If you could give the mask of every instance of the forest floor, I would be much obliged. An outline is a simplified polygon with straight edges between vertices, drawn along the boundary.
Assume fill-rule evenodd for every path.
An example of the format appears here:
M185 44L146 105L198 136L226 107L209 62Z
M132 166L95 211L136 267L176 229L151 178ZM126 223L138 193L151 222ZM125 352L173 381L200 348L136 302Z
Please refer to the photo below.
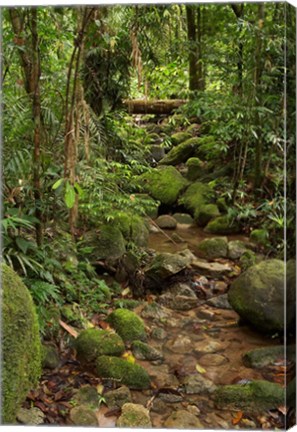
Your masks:
M133 311L144 320L148 336L147 343L158 353L152 361L137 359L137 363L144 367L151 379L151 388L147 390L131 390L129 400L148 409L152 427L165 427L225 429L241 428L252 429L262 428L267 429L283 428L290 414L285 406L276 406L272 409L257 411L228 405L224 406L216 404L211 396L215 390L216 386L238 384L245 385L255 380L266 380L284 385L284 375L295 366L289 360L277 359L273 364L259 369L247 367L242 360L243 354L254 349L283 344L281 340L257 332L245 323L240 322L237 313L233 311L227 300L227 292L231 281L239 275L240 269L236 261L225 258L219 258L212 261L229 268L229 272L220 271L212 275L204 274L193 266L190 272L183 275L174 282L189 285L196 292L196 304L188 310L178 310L167 305L161 295L153 293L145 295ZM79 389L88 386L96 388L100 396L100 402L95 411L98 427L114 427L122 411L118 408L110 408L105 403L105 396L116 388L116 383L99 378L93 372L82 366L75 356L75 351L71 346L69 332L62 329L60 333L59 352L60 362L54 370L44 369L39 388L30 392L23 408L36 407L44 413L44 424L72 425L71 412L74 405L73 398ZM196 246L204 239L219 236L207 234L200 228L192 225L178 224L175 230L166 229L162 231L151 230L148 247L152 252L177 254L186 248L194 251ZM105 315L95 315L91 321L95 327L109 329ZM243 235L229 235L227 241L236 240L248 241ZM114 300L125 298L133 299L132 293L126 290L125 295ZM173 232L180 237L178 243L170 240ZM135 361L129 345L128 352ZM111 302L108 312L114 310Z

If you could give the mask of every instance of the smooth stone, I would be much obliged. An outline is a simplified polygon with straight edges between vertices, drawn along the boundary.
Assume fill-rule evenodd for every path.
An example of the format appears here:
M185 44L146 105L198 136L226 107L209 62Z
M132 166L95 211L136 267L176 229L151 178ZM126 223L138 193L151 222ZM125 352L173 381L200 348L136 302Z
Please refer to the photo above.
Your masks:
M176 337L176 339L171 340L166 343L166 348L175 353L179 353L183 354L189 351L189 350L192 351L193 346L193 342L189 337L181 334Z
M232 308L228 300L228 296L227 294L223 294L215 297L210 298L206 303L207 305L221 309L232 310Z
M160 215L155 221L156 224L162 229L175 229L177 225L177 223L175 219L172 216L168 215Z
M212 381L204 377L200 374L194 374L196 375L191 375L186 377L183 382L183 386L186 394L210 394L214 392L216 388Z
M173 218L178 222L176 223L192 225L194 222L194 220L191 215L190 215L186 213L175 213L174 215L173 213Z
M202 429L203 427L198 418L194 415L186 410L178 410L170 415L166 420L164 423L164 427L168 428L177 429Z
M215 262L207 262L196 259L191 264L195 269L199 270L199 272L205 275L212 277L217 277L225 275L231 272L232 268L227 264L222 264Z
M208 340L204 340L206 341L198 342L194 347L194 352L200 354L206 354L215 353L223 349L223 347L221 343L216 341Z
M218 354L205 354L199 359L199 363L203 366L219 366L228 362L229 361L225 356Z

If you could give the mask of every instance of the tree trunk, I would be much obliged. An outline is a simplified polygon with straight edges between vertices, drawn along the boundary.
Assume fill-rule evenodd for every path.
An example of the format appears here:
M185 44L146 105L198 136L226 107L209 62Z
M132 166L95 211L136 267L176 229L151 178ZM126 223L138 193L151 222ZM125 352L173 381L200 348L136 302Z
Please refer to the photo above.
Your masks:
M254 95L255 117L255 124L257 135L255 150L254 177L254 185L255 189L260 187L262 180L263 176L262 161L262 141L260 120L259 111L256 109L261 105L262 101L261 82L261 78L263 67L262 39L262 30L264 23L264 3L258 3L258 25L256 39L255 61L254 80Z
M238 45L238 59L237 63L238 79L238 91L239 95L242 95L243 91L243 51L244 47L242 41L239 40ZM244 5L243 3L241 4L231 4L232 9L237 18L238 19L240 28L242 27L242 21L244 17Z
M41 200L42 195L40 182L41 166L41 116L40 76L41 75L40 62L39 42L37 24L37 8L32 7L29 12L29 25L31 33L31 45L30 47L23 36L24 26L24 17L21 17L19 9L11 8L9 10L13 30L17 44L25 47L23 49L18 50L25 79L24 80L25 89L29 96L32 102L32 110L34 126L33 139L34 144L33 159L33 183L35 207L35 216L39 222L35 224L36 238L38 246L42 245L43 239L42 217Z
M124 100L123 105L127 108L129 113L132 114L169 114L184 104L188 102L187 100L178 99L166 100L154 100L134 99L129 100Z
M196 29L195 14L195 10L192 5L186 5L187 24L187 28L189 48L189 89L192 91L199 90L199 79L197 67L197 60L199 60L197 57L197 38Z

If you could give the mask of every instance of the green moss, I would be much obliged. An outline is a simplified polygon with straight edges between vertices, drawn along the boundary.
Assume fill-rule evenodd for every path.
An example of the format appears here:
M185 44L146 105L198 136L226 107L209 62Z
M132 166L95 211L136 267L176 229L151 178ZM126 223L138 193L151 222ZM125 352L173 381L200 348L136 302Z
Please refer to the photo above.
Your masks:
M221 197L217 199L216 203L220 212L225 213L229 212L228 211L228 206L224 197Z
M146 246L148 241L149 234L149 230L146 221L138 215L134 215L130 213L122 212L118 212L115 217L114 221L114 225L119 229L124 236L125 240L134 242L138 246Z
M216 140L215 137L214 137L210 135L206 135L208 136L199 137L198 143L195 147L195 151L193 155L203 159L204 160L211 160L217 157L219 157L221 152Z
M138 359L141 360L147 360L151 361L163 359L162 353L157 350L153 347L141 341L134 341L132 344L132 348L134 356Z
M194 217L195 222L200 226L206 226L208 223L210 221L216 217L219 217L220 215L219 209L218 209L217 205L213 204L205 204L207 205L202 205L200 209L195 212Z
M187 159L186 165L188 169L186 176L189 181L195 181L205 173L205 163L198 158L194 157Z
M117 308L123 308L131 310L135 308L141 304L141 302L136 300L130 299L119 299L121 300L116 300L113 304L114 307Z
M81 361L88 362L93 362L98 356L103 355L109 355L120 356L124 352L125 348L124 344L120 336L109 331L102 330L91 328L92 329L83 330L79 335L75 342L75 346L77 353L78 357Z
M124 341L133 341L138 339L142 340L146 339L146 336L144 324L141 318L140 318L133 312L129 310L125 309L117 309L109 315L107 320L116 331L120 335Z
M205 258L210 259L222 257L226 257L228 252L228 243L226 238L212 238L210 239L205 239L198 244L197 250L200 256L204 257Z
M73 398L74 401L79 405L88 405L90 409L91 408L97 409L99 401L99 396L98 392L96 388L89 385L82 387L76 392L76 393Z
M241 408L249 408L255 410L274 408L280 405L284 404L285 396L285 390L277 384L268 381L260 380L256 380L244 385L229 385L218 387L215 393L215 402L220 406L232 405Z
M191 135L191 136L196 135L200 128L200 125L195 123L188 126L188 128L186 130L187 133Z
M2 423L15 423L16 413L22 403L25 399L28 391L36 385L41 374L41 368L42 354L37 317L32 299L28 290L19 277L13 270L5 265L1 265L2 275L2 352L3 356L2 369Z
M140 176L139 179L140 183L149 194L155 199L166 205L170 205L174 204L177 200L182 191L185 189L188 184L187 180L173 167L162 167L153 170Z
M179 204L184 206L192 215L198 215L203 206L209 203L214 197L214 193L212 189L209 185L200 182L196 182L188 187L185 192L179 200Z
M171 136L171 141L173 145L178 145L183 142L191 138L193 136L189 133L185 132L177 132Z
M42 367L45 368L54 369L59 365L60 361L57 351L53 346L47 345L42 345Z
M168 165L176 165L185 162L192 156L194 156L196 152L199 145L199 138L190 138L170 150L167 154L159 163L159 164Z
M119 383L124 384L128 386L133 389L146 389L150 387L150 380L149 376L145 370L139 365L131 363L121 358L105 356L102 356L97 359L96 366L97 375L103 378L113 379Z
M257 258L256 254L252 251L250 250L246 250L241 256L239 260L240 266L243 269L241 270L246 270L257 263Z
M285 357L285 351L283 345L279 345L275 346L272 346L260 348L249 351L243 355L243 361L245 366L253 368L263 368L274 364L277 360ZM295 345L289 345L286 350L286 355L289 360L295 361L296 353L296 349Z
M250 235L250 240L255 243L262 246L267 246L269 239L269 234L267 230L265 229L256 229L252 231Z
M91 426L98 427L98 421L95 413L92 409L85 405L81 405L81 406L74 407L70 412L70 418L73 424L77 425L78 426Z
M117 421L116 426L119 427L134 428L136 427L141 428L151 428L152 426L149 415L149 411L144 406L130 403L127 403L122 407L122 411L121 415Z
M237 223L228 216L224 215L225 216L220 216L213 219L208 223L205 229L206 232L214 234L234 234L240 232L240 229Z
M98 259L117 258L121 257L125 252L125 241L123 236L119 228L112 224L110 225L102 225L98 231L99 232L89 232L85 234L84 239L88 246L94 248L90 254L90 258L98 260Z

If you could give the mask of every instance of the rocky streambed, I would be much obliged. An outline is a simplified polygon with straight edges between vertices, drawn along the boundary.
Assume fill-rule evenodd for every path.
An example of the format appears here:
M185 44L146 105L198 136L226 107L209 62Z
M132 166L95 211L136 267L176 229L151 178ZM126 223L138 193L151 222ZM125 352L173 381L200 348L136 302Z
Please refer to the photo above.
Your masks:
M58 356L54 349L49 349L45 358L45 373L41 382L41 388L30 396L35 402L34 410L42 408L46 415L37 417L37 423L55 423L57 417L51 413L50 407L55 407L59 411L59 424L65 424L106 427L147 427L221 429L244 428L248 429L284 427L285 422L291 417L290 401L285 400L284 384L286 379L291 381L294 374L294 347L284 356L282 333L279 329L269 333L261 332L261 327L253 328L247 320L243 321L230 305L227 295L231 284L240 277L239 260L250 246L244 236L213 237L190 224L179 224L173 229L157 230L156 225L152 224L149 245L154 257L146 268L145 277L153 288L141 299L133 300L131 291L124 292L118 310L112 304L108 318L96 318L91 329L82 330L67 342L68 348L63 347ZM26 417L31 411L28 400L19 417L19 422L33 424L33 420ZM68 392L64 392L61 387L67 380ZM273 274L269 282L273 283Z

